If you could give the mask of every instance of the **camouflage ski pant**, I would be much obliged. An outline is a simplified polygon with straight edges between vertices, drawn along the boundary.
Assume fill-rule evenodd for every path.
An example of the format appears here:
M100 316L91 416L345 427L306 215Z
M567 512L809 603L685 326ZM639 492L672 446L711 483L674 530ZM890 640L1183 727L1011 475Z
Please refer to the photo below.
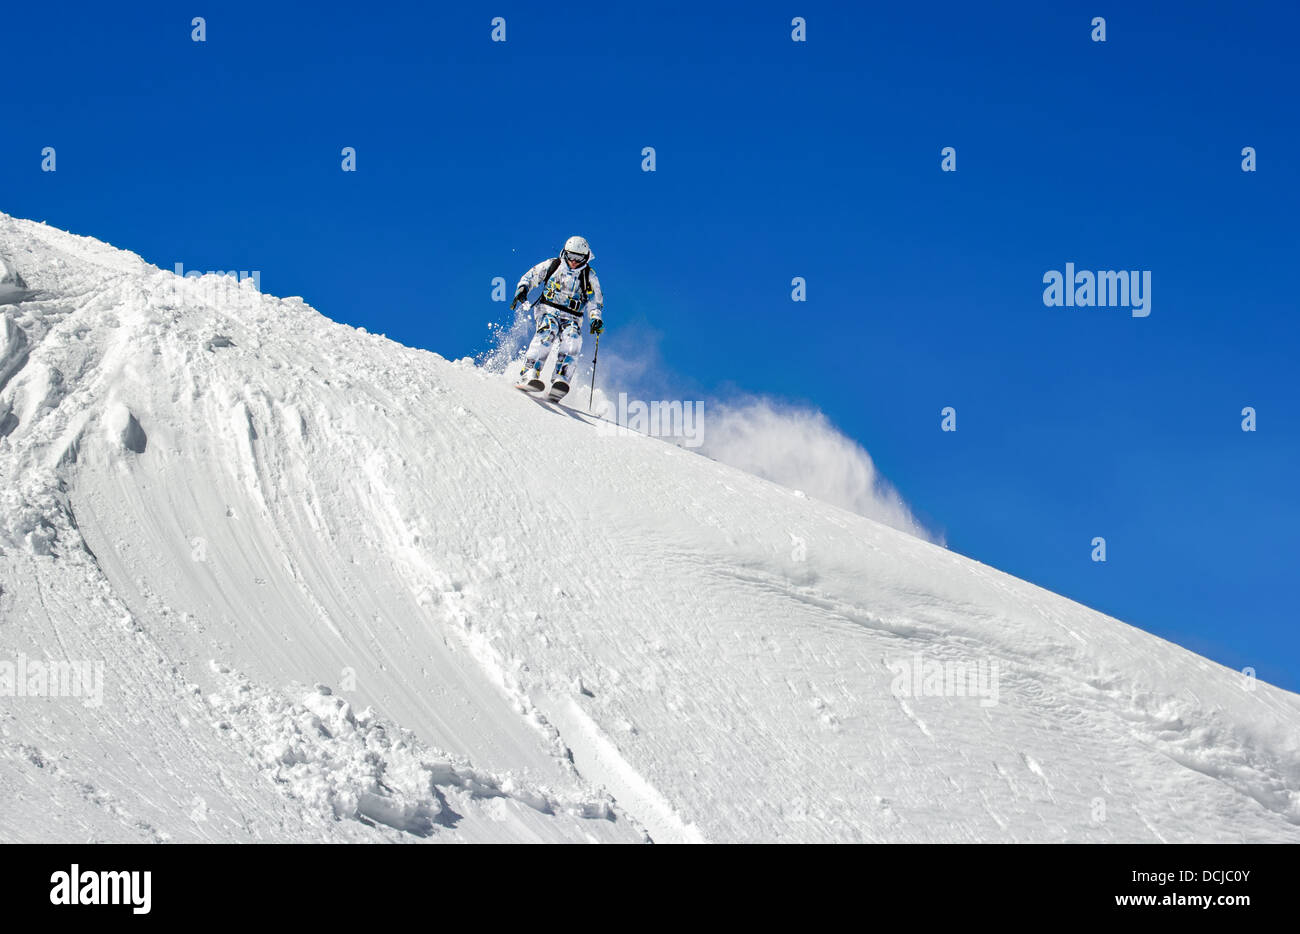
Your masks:
M539 304L533 307L537 328L528 348L521 373L527 378L531 369L539 377L554 344L558 341L553 377L570 383L582 346L581 317L546 305Z

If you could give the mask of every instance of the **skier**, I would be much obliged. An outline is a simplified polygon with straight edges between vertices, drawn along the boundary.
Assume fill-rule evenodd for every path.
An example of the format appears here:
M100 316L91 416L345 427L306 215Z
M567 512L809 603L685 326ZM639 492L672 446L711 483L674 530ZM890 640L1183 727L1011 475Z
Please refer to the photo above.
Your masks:
M547 387L541 379L541 371L557 338L559 342L549 397L553 401L562 398L569 390L572 373L580 353L582 343L581 326L584 313L589 316L591 334L600 335L603 330L603 297L599 280L590 265L592 254L588 243L583 237L573 236L566 241L559 257L543 261L532 268L519 281L511 309L521 305L524 311L533 310L536 323L536 331L529 346L516 387L531 392L539 392ZM545 287L534 305L526 299L531 289Z

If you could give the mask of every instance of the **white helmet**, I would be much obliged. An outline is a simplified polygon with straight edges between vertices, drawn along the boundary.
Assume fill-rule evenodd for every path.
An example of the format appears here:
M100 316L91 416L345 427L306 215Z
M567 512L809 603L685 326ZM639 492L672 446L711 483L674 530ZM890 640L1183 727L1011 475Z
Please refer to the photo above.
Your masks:
M573 268L579 268L590 260L591 252L590 247L586 239L580 236L572 236L565 242L561 257L565 261L578 260L578 266Z

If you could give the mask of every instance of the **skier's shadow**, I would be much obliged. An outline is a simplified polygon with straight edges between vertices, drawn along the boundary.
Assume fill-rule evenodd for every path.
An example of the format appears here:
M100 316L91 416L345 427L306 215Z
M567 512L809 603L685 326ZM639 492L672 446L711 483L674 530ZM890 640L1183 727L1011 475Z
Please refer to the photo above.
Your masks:
M540 407L549 411L562 413L572 419L584 424L590 424L589 419L596 420L596 416L583 412L579 412L559 403L552 403L530 393L526 396Z

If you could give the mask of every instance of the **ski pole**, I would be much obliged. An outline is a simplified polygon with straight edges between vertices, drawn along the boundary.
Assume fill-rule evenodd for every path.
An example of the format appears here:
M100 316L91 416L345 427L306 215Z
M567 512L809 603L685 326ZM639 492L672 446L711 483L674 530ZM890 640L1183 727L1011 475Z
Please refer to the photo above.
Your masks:
M589 397L589 401L588 412L591 413L592 403L594 399L594 384L596 372L596 368L598 357L600 334L596 334L596 338L595 349L593 355L593 368L591 390Z

